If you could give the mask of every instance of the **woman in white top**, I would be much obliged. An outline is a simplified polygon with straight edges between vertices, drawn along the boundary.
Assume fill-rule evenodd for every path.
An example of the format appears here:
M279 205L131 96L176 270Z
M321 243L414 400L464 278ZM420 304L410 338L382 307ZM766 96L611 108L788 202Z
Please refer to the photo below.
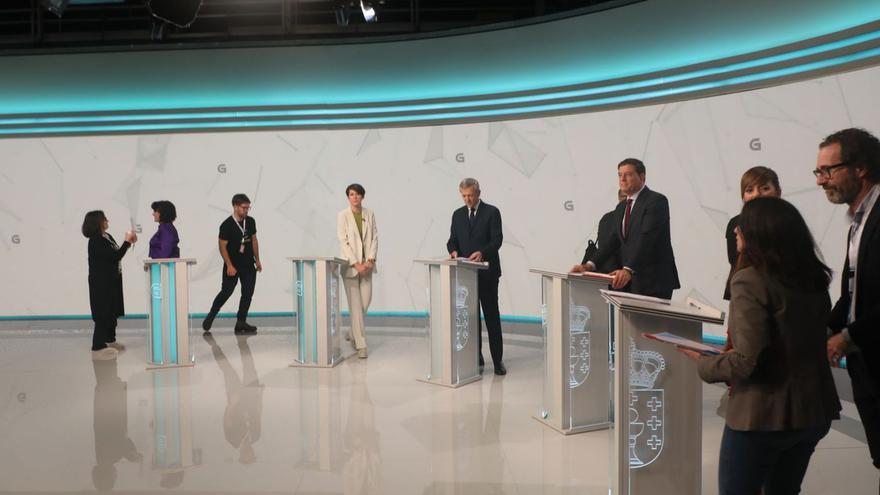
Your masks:
M350 311L351 331L345 338L352 340L360 358L367 358L367 346L364 333L364 318L372 296L371 280L375 267L378 246L378 232L373 211L362 206L365 190L360 184L355 183L348 186L345 191L350 205L337 214L337 234L340 244L341 256L347 263L342 266L341 273Z

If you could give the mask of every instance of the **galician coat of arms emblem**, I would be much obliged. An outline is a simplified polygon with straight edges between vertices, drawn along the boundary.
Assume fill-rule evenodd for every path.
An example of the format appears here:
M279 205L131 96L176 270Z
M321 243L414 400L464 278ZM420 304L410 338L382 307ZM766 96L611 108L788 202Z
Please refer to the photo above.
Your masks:
M645 467L655 461L661 453L664 443L664 391L655 387L658 378L665 367L665 360L659 352L636 349L635 341L630 339L630 384L631 392L629 404L629 447L630 453L629 466L634 469Z

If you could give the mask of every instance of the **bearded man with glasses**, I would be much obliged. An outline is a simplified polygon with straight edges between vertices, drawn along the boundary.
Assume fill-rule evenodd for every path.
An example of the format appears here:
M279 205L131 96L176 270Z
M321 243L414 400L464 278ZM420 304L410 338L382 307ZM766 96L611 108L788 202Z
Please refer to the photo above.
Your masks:
M859 411L874 466L880 468L880 200L880 141L866 130L851 128L832 133L820 143L816 168L813 172L816 177L816 183L823 188L829 201L835 204L846 204L850 224L847 237L847 252L842 273L841 294L831 313L828 324L831 334L827 344L827 353L832 365L837 365L844 356L852 383L854 401Z

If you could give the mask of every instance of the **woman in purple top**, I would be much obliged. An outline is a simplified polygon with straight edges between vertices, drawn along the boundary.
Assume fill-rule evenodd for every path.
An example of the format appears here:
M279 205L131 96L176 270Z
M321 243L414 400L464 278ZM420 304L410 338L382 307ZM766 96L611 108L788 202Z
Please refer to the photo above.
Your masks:
M171 258L180 258L179 246L179 239L177 231L172 222L176 219L176 207L169 201L162 200L154 202L151 205L154 220L159 223L159 228L155 235L150 239L149 246L149 257L154 259Z

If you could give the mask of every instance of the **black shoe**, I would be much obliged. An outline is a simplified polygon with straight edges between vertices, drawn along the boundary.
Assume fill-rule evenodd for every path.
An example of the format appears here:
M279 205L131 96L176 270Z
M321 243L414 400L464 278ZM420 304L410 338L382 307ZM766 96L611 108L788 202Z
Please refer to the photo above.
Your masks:
M484 367L485 365L484 359L481 353L479 356L478 363L480 367Z
M239 334L257 334L257 327L249 324L243 320L238 320L234 328L234 333Z
M484 370L485 366L484 364L480 364L478 367L479 373L482 374Z
M506 375L507 373L506 367L504 365L502 361L494 366L494 371L495 375Z
M206 315L206 316L202 323L202 327L205 333L206 332L210 332L211 327L214 320L216 316L216 314L210 313Z

